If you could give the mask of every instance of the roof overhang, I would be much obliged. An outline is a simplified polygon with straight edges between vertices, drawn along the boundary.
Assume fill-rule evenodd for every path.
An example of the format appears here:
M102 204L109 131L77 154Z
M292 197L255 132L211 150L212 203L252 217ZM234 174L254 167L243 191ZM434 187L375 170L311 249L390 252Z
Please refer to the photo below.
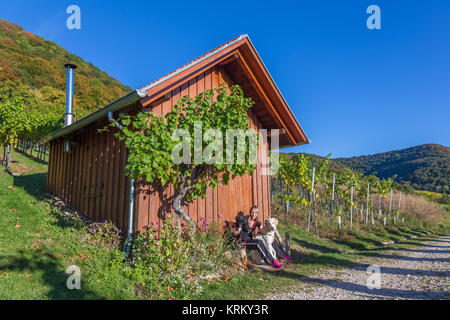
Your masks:
M83 118L79 121L75 122L69 126L61 128L48 135L40 140L38 144L44 144L48 143L53 140L70 134L77 130L82 128L102 118L106 118L109 111L110 112L115 112L120 110L137 102L141 99L147 96L146 92L139 90L134 90L121 98L98 110Z
M287 147L310 143L290 108L287 104L280 91L253 45L248 35L242 35L207 53L167 75L149 84L140 90L147 92L147 97L142 99L141 103L143 107L147 107L154 103L175 88L192 79L209 69L217 65L224 66L233 61L237 62L243 72L250 82L252 87L265 106L266 112L275 122L277 129L284 129L286 136L280 144L281 147Z
M207 53L167 75L153 82L139 90L135 90L130 93L67 127L62 128L48 135L39 141L40 144L46 144L53 140L72 133L102 118L106 118L108 112L115 112L138 102L144 107L148 106L162 98L173 89L190 80L209 69L217 65L224 66L231 65L231 63L238 64L241 72L245 75L254 91L264 107L264 116L274 120L273 125L269 129L283 129L284 133L280 139L280 148L289 147L309 143L308 139L274 81L247 35L242 35Z

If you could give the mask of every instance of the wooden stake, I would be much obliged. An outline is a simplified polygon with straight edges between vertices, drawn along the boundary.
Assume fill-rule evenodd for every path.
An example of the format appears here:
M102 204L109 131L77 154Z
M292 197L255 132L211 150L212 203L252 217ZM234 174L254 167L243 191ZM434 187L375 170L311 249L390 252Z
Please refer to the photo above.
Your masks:
M312 180L312 186L310 194L310 204L309 209L308 226L308 233L310 232L311 214L313 198L314 188L315 171L315 167L313 167Z
M350 229L352 229L352 221L353 205L353 194L354 188L352 185L351 190L351 197L350 212Z
M335 191L335 174L333 174L332 181L332 190L331 207L331 224L333 223L334 207Z
M391 188L390 192L390 196L389 211L389 218L391 218L392 203L393 197L393 191Z
M368 222L369 208L369 196L370 192L369 185L368 183L367 190L367 200L366 215L366 226L368 226Z

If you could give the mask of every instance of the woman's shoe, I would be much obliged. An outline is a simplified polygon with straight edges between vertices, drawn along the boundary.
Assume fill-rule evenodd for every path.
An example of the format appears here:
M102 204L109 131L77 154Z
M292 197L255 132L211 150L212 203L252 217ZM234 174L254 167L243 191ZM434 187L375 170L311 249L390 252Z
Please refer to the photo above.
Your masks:
M275 258L272 263L272 266L276 268L281 268L283 267Z

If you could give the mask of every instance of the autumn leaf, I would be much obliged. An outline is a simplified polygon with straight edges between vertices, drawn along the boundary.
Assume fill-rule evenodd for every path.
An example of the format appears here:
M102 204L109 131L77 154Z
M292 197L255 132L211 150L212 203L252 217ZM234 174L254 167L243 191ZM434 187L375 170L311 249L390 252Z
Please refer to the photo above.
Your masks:
M47 215L51 213L49 212L42 212L42 214L46 214Z
M17 189L13 186L8 186L8 188L14 191Z
M14 208L13 208L8 212L11 213L15 213L18 211Z
M28 278L32 276L32 274L27 274L26 273L25 278Z
M263 282L265 280L263 278L259 278L258 280Z
M87 257L81 253L79 251L78 254L81 260L87 262L89 261Z
M18 222L15 227L16 228L22 228L22 227Z

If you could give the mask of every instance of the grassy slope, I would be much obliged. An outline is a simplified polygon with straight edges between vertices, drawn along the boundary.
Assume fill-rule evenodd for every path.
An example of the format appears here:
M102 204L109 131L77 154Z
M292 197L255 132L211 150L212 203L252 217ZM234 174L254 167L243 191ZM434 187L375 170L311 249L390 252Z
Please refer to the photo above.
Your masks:
M85 231L72 222L61 218L55 211L51 214L42 214L51 211L49 203L43 197L46 174L46 165L30 159L22 155L13 153L14 170L24 172L18 177L13 177L0 170L0 265L0 299L128 299L143 298L135 296L133 284L125 278L121 272L124 266L110 264L111 258L120 252L107 250L101 246L86 245L80 240ZM404 241L394 246L384 247L380 245L382 241L397 239L427 231L423 228L393 227L385 229L374 227L370 232L360 231L335 237L331 239L318 239L304 231L304 226L281 227L281 232L290 231L292 241L292 254L297 263L284 266L284 270L273 273L257 271L233 278L229 281L203 282L204 292L191 298L198 299L245 299L260 298L268 291L289 287L299 281L297 277L316 273L326 268L337 268L351 265L364 257L382 255L388 248L416 246L421 238ZM82 272L82 290L67 290L65 269L72 264L79 266ZM18 222L23 227L14 228Z
M32 108L37 108L43 112L52 112L58 114L64 113L65 107L66 73L64 64L71 62L78 66L75 77L74 104L74 109L79 119L83 116L119 98L132 89L122 84L90 63L75 55L53 42L46 40L27 31L15 24L0 18L0 101L19 95L25 99L27 105Z
M14 153L13 158L17 162L13 163L16 170L20 167L26 170L20 177L14 177L1 170L0 175L0 224L2 232L0 234L0 299L127 299L134 298L134 293L132 285L125 281L118 271L108 265L109 257L115 253L98 246L84 245L80 238L84 231L80 228L55 214L43 214L51 211L49 203L42 198L46 179L46 165L29 159L25 156ZM66 268L73 264L80 266L82 275L82 290L68 290L66 286L67 275L65 273ZM22 227L16 228L16 223Z

